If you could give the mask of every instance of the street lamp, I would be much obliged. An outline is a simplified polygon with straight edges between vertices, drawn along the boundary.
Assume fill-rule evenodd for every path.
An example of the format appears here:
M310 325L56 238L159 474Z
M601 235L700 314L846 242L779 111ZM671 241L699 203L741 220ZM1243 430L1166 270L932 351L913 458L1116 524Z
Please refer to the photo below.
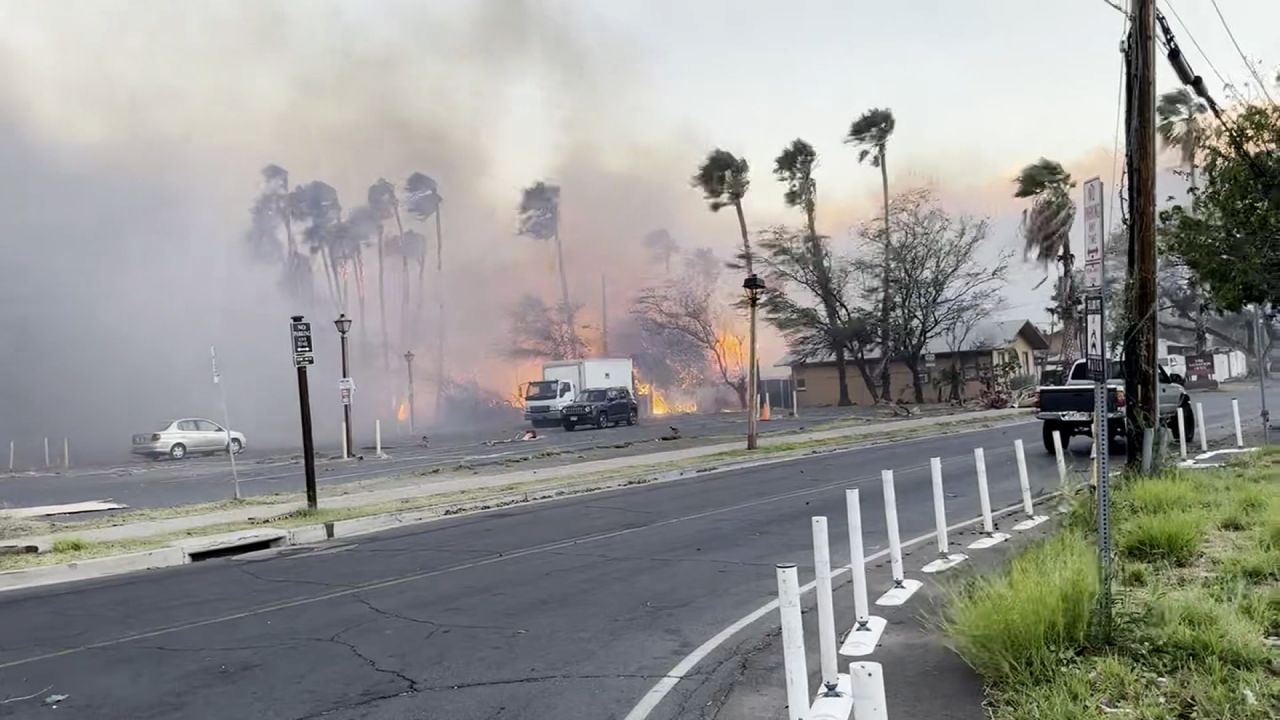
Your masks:
M353 321L342 313L334 322L336 328L340 335L341 351L341 379L339 385L343 407L344 421L344 437L345 441L344 454L344 460L354 453L351 408L353 388L349 371L348 348L348 334Z
M747 294L750 309L749 332L748 404L747 450L757 449L758 421L757 409L758 399L757 354L757 308L760 296L765 289L765 282L754 273L750 273L744 280L743 287Z
M412 363L415 356L413 352L409 349L404 356L407 364L408 376L408 397L410 428L411 432L415 432L415 413L414 390Z

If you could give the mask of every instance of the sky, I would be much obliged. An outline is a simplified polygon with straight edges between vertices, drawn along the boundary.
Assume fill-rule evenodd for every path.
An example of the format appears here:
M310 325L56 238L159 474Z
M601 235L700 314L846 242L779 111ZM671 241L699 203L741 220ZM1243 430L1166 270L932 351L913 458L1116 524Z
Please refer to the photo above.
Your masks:
M449 275L439 281L454 311L444 316L451 357L481 386L506 388L528 370L500 360L505 310L523 292L554 296L554 262L546 244L513 235L519 189L542 177L562 184L565 248L576 299L592 308L601 273L620 296L610 314L625 312L625 296L656 278L637 240L652 228L667 227L686 249L707 245L726 256L738 241L732 216L711 213L687 180L708 150L720 146L749 159L753 169L746 211L752 227L797 220L770 172L774 155L797 136L819 151L819 225L837 248L850 248L851 229L873 217L880 197L879 174L841 142L853 118L873 107L891 107L898 124L888 152L891 191L931 185L951 211L992 217L989 257L1021 247L1011 181L1020 167L1043 155L1061 161L1080 181L1096 174L1114 189L1122 15L1101 0L919 0L907 3L626 0L468 0L464 2L296 0L60 0L42 3L0 0L0 294L24 316L0 329L0 370L29 381L0 391L0 424L37 434L86 425L122 406L128 423L214 401L207 379L208 345L218 344L233 401L266 432L289 419L292 368L277 360L291 306L274 282L276 270L251 261L242 238L263 165L281 164L296 182L325 179L352 208L378 176L397 182L419 169L442 184ZM1271 79L1280 65L1280 4L1270 0L1217 0L1241 47ZM1173 6L1219 72L1248 95L1249 75L1208 0L1178 0ZM1015 261L1003 315L1043 319L1049 286L1040 267ZM1230 98L1179 22L1169 19L1192 64L1220 99ZM1162 193L1176 192L1172 155L1162 158ZM780 339L765 335L765 357L782 355ZM1157 89L1171 89L1176 80L1161 62Z

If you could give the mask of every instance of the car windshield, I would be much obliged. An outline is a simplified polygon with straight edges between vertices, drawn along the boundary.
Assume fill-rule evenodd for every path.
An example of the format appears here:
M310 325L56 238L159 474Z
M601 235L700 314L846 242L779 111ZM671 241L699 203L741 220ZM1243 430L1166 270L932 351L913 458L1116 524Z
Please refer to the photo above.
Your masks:
M586 390L582 396L582 400L586 402L602 402L606 400L607 394L607 390Z
M557 398L558 381L537 381L528 383L525 400L548 400Z

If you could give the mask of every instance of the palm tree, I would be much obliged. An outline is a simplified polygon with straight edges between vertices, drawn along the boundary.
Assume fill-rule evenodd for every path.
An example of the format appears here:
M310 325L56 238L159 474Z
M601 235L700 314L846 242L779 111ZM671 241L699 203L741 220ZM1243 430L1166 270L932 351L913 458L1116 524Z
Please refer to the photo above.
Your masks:
M540 240L554 240L561 290L561 303L568 331L576 336L576 330L574 322L574 311L570 298L563 252L559 229L559 220L560 186L540 181L523 190L521 202L518 209L518 234Z
M888 400L891 392L889 367L891 342L890 316L892 295L889 279L889 261L891 243L889 197L887 174L887 143L895 128L895 120L890 108L874 108L866 112L851 124L845 143L860 147L858 158L860 163L869 161L872 167L879 168L881 173L884 222L883 253L885 260L882 280L882 292L880 314L880 332L881 356L878 371L881 398Z
M436 181L420 172L413 172L406 181L405 187L407 207L410 213L423 222L434 215L437 253L435 293L437 301L437 335L436 350L437 378L435 400L435 417L440 419L442 411L442 402L445 372L445 359L444 280L442 266L443 251L441 210L443 201ZM419 308L423 299L423 282L422 271L426 264L420 266L419 291Z
M358 302L361 339L361 347L366 346L368 337L366 319L366 297L363 250L371 237L376 237L379 224L377 214L370 206L362 205L348 212L346 220L342 223L341 234L342 248L351 265L350 273L354 275Z
M660 228L649 232L643 237L643 242L652 257L663 262L666 275L670 276L672 256L678 251L678 244L666 229Z
M1056 262L1061 265L1061 273L1057 285L1057 315L1062 322L1063 340L1061 358L1065 363L1073 360L1079 327L1076 318L1076 292L1073 280L1074 257L1070 248L1070 231L1074 221L1076 208L1068 193L1075 183L1059 162L1041 158L1036 162L1024 167L1014 181L1018 185L1013 197L1033 199L1032 207L1022 213L1021 230L1024 238L1026 254L1034 253L1038 262L1043 266Z
M1209 110L1206 105L1185 88L1180 88L1161 95L1156 108L1158 118L1157 131L1160 135L1166 148L1179 150L1181 163L1189 168L1189 186L1194 190L1196 186L1196 155L1198 147L1208 133L1200 118Z
M342 300L338 268L330 251L334 235L342 216L341 207L337 192L333 187L321 181L313 181L307 184L298 186L289 194L289 205L292 218L307 224L303 234L303 241L312 255L319 255L326 270L326 278L331 297L339 310L342 306Z
M743 209L742 201L749 187L749 166L746 160L724 150L717 148L710 152L691 181L692 186L702 190L711 210L715 212L732 205L736 211L743 247L739 257L748 275L753 272L753 255Z
M378 286L380 320L382 335L382 352L385 369L389 369L390 365L385 299L385 241L384 222L393 218L397 202L394 186L385 179L381 178L369 187L367 195L369 205L377 220Z
M824 239L816 231L816 203L817 187L813 172L817 159L815 149L804 140L797 138L781 152L775 160L774 175L787 185L783 198L788 206L801 208L805 218L807 232L806 236L812 268L824 310L831 325L835 326L839 311L831 286L830 260ZM844 343L833 339L831 350L834 352L839 384L839 406L852 405L848 390Z
M1183 87L1161 95L1156 108L1158 120L1157 129L1166 148L1179 150L1181 164L1188 168L1189 191L1193 196L1196 190L1197 148L1207 135L1207 131L1200 119L1208 110L1206 105ZM1195 344L1197 353L1204 353L1207 345L1207 329L1205 319L1206 308L1198 282L1194 277L1189 284L1197 306L1195 325Z

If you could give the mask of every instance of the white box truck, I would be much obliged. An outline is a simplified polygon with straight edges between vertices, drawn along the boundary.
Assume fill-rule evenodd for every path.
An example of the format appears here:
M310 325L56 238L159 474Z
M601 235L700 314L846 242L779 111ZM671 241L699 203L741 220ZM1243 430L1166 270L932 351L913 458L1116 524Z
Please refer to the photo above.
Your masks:
M526 389L524 418L530 421L534 426L560 424L562 420L562 409L577 399L583 390L616 387L625 387L633 391L633 364L630 358L605 358L547 362L543 364L542 379L529 382Z

